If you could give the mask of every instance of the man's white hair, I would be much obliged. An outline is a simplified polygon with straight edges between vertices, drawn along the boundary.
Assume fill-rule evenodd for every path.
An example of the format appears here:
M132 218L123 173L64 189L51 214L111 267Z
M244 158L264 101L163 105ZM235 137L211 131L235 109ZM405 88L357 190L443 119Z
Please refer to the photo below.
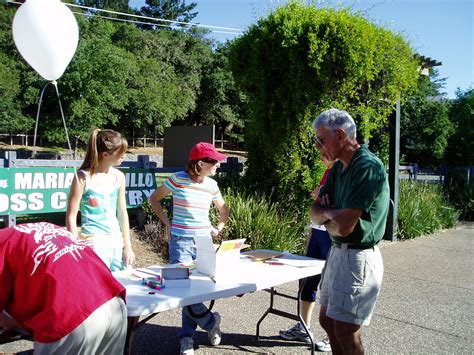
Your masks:
M347 111L331 108L321 113L313 122L312 126L314 131L319 127L323 127L331 129L342 129L347 133L348 138L352 139L356 139L356 131L357 127L353 119Z

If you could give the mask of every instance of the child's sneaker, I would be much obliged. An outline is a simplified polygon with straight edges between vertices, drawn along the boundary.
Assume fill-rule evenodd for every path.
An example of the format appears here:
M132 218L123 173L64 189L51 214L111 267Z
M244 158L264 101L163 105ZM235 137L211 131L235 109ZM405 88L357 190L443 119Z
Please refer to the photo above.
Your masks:
M296 340L305 342L310 344L311 342L310 336L313 337L313 336L312 332L308 329L310 335L307 334L303 326L300 322L298 322L292 327L287 330L280 330L279 334L281 338L288 340Z
M316 343L315 344L315 349L322 352L330 352L332 351L329 339L327 336L320 341Z
M215 324L212 330L211 329L208 333L209 340L211 345L216 346L220 344L221 340L221 333L220 329L221 317L219 313L215 312L214 314L215 320Z
M180 354L183 355L194 355L194 343L192 338L190 337L184 337L180 339Z

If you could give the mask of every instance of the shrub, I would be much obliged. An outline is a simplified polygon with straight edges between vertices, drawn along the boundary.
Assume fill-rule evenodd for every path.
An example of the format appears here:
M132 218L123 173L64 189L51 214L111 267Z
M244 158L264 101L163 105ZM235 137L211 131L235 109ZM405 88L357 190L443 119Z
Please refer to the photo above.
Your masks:
M237 86L248 96L249 114L245 129L245 145L248 152L247 179L255 189L276 201L290 201L293 206L305 206L309 192L313 190L325 169L317 163L319 155L315 150L314 134L311 128L311 121L322 111L331 107L343 108L352 114L358 125L358 136L369 139L376 128L386 125L386 120L401 92L405 92L416 84L418 62L413 57L413 52L403 38L364 19L361 14L353 14L348 10L337 10L307 6L300 1L288 1L285 6L280 6L266 18L262 18L230 45L229 61Z
M214 243L219 243L223 240L245 238L251 249L260 249L285 250L294 253L304 253L305 228L310 218L306 215L279 203L274 203L263 197L246 193L240 193L235 190L222 190L223 197L230 209L230 216L228 224L219 237L214 239ZM164 234L164 229L162 224L154 213L148 201L143 206L145 217L145 229L139 233L140 239L152 245L154 250L166 258L168 254L168 244ZM218 223L218 210L212 206L210 213L210 220L214 226ZM170 199L165 199L162 206L171 219Z
M450 173L448 181L446 188L449 198L456 208L460 210L462 219L470 221L474 220L474 179L467 180L467 174L462 174L458 171L456 172L454 171Z
M305 227L308 223L308 217L302 218L300 214L294 211L285 209L278 203L273 203L263 197L254 195L244 194L227 190L224 195L226 202L230 209L230 217L229 222L222 235L222 239L235 239L246 238L246 243L250 244L250 249L261 249L286 250L295 253L303 253L304 249L304 241ZM211 211L211 218L215 224L217 221L217 215L216 211Z
M459 212L454 207L450 205L440 185L414 181L404 180L400 180L400 189L398 215L398 234L401 239L411 239L423 235L432 233L443 228L449 228L455 225L459 216Z

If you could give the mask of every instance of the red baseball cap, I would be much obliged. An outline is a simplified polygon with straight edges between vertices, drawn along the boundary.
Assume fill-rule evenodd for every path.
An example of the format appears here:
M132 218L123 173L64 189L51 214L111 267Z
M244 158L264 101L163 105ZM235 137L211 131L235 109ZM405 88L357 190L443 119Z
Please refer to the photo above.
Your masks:
M191 148L189 155L189 160L197 160L205 158L210 158L219 161L224 160L228 157L224 154L219 153L212 144L204 142L199 142Z

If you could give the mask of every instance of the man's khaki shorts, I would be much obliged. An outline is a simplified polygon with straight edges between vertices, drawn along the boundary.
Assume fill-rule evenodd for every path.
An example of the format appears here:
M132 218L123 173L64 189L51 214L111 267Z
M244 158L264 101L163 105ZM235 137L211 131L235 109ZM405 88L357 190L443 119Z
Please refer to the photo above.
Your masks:
M325 266L322 272L322 278L320 284L320 304L327 309L326 316L335 320L360 325L368 325L370 321L381 286L383 274L383 261L379 248L375 246L369 249L362 250L354 249L348 249L346 244L341 244L341 249L333 245L330 250Z

